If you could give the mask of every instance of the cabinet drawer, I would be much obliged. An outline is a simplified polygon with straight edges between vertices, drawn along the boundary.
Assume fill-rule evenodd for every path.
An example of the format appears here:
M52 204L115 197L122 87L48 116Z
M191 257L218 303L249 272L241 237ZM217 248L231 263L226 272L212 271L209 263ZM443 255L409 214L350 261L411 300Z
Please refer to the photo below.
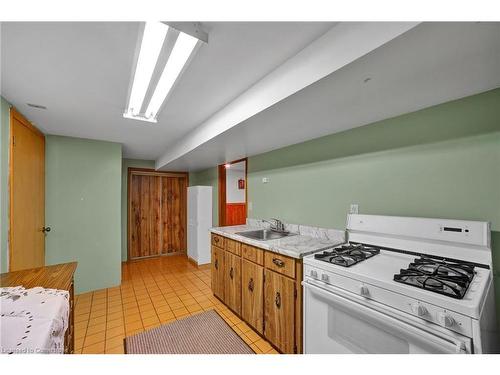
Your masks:
M279 254L271 252L266 251L265 256L265 266L266 268L285 275L292 278L295 278L295 259Z
M212 245L216 246L222 249L224 249L224 243L225 238L216 234L212 234L212 236L211 241Z
M264 265L264 251L261 249L242 243L241 246L241 251L242 257L260 265Z
M236 255L240 256L241 254L240 248L241 244L242 243L229 239L226 238L225 240L226 250Z

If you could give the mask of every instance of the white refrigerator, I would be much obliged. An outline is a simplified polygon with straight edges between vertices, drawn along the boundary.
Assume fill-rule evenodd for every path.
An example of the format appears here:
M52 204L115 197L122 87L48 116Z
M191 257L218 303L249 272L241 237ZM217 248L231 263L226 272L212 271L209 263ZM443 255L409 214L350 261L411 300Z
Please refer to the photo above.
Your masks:
M188 188L188 235L187 239L188 257L195 261L198 265L211 263L210 238L209 230L212 226L212 186L192 186Z

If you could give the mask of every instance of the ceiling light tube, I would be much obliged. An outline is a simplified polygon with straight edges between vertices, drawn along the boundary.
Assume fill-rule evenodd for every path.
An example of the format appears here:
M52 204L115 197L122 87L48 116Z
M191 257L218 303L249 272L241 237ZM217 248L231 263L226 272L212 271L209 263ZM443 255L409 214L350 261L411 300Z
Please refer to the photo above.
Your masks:
M139 114L155 67L168 30L168 26L159 22L146 22L135 72L130 96L127 110L124 116L128 118L141 117Z
M196 45L199 40L187 34L180 32L168 60L161 75L152 97L145 113L147 118L156 118L159 111L164 101L184 67Z

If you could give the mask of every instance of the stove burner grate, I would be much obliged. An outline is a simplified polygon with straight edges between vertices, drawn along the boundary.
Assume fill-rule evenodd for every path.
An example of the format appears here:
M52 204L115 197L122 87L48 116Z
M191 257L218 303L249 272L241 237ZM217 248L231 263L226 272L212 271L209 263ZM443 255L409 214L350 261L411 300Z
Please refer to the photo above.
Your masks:
M380 249L374 247L361 244L352 244L348 243L350 244L340 246L333 249L329 251L325 251L320 254L315 254L314 258L327 262L345 267L349 267L360 262L365 260L379 253Z
M463 262L448 262L422 257L409 264L408 269L401 269L399 274L394 275L394 280L398 282L414 286L437 293L461 300L465 295L470 284L474 276L474 266L468 263Z

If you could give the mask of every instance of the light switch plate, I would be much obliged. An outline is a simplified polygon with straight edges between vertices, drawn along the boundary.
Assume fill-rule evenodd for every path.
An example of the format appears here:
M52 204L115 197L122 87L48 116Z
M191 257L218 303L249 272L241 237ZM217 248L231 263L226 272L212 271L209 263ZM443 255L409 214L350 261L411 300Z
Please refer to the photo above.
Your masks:
M357 204L351 204L350 207L350 214L358 214L359 212L359 205Z
M268 183L269 182L269 178L267 177L263 177L262 179L262 183Z

